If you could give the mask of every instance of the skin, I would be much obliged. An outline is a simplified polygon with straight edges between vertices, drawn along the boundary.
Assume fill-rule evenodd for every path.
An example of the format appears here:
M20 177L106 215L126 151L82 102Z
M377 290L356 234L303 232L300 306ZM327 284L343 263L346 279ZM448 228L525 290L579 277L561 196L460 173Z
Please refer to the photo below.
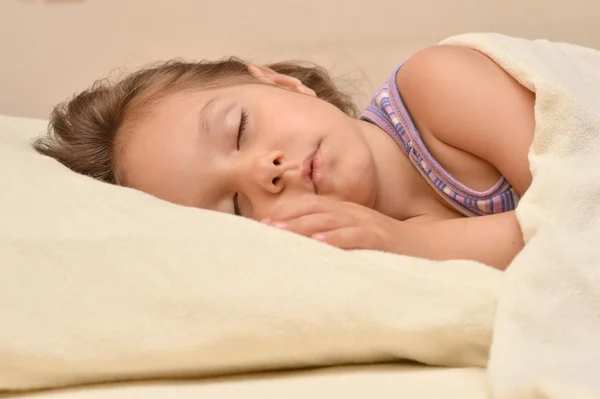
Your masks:
M294 78L276 73L267 68L251 65L248 70L260 84L250 84L176 94L161 101L146 118L136 123L119 158L124 184L177 204L233 213L238 203L241 215L346 249L365 248L435 259L473 259L503 270L523 246L522 237L514 212L466 219L455 212L431 188L388 135L375 125L349 117L333 106L317 98L313 92ZM474 189L484 190L494 185L503 174L522 196L531 182L527 155L534 133L534 95L519 84L486 56L466 48L438 46L421 51L409 59L399 71L397 82L404 100L425 143L438 162L464 184ZM317 156L310 178L306 167L316 152ZM238 135L242 121L246 122L238 147Z

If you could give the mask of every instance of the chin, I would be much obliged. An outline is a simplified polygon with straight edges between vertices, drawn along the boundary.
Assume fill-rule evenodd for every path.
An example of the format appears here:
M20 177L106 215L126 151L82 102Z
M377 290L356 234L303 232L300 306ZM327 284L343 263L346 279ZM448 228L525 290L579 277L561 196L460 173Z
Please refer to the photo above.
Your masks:
M370 208L374 208L376 204L376 192L375 187L372 187L363 181L362 184L357 184L349 186L345 191L343 201L355 203Z
M358 193L356 201L352 201L354 202L361 205L369 208L374 209L376 204L376 195L372 194L371 192L365 191L366 192Z
M373 170L368 164L363 168L358 169L353 173L351 174L352 178L348 183L345 190L349 199L348 201L362 205L371 208L375 208L377 201L377 177Z

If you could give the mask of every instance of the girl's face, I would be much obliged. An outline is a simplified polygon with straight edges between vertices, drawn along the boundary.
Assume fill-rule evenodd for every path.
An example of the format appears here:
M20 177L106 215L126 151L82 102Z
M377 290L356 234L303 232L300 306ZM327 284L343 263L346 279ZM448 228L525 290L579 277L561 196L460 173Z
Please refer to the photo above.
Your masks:
M297 82L281 77L276 80L279 85L249 84L217 89L176 94L160 101L144 119L136 123L119 158L120 169L125 185L177 204L232 213L259 220L269 217L271 210L298 196L305 195L321 195L374 207L379 192L374 159L366 136L368 123L348 116L329 103L316 98L312 92Z

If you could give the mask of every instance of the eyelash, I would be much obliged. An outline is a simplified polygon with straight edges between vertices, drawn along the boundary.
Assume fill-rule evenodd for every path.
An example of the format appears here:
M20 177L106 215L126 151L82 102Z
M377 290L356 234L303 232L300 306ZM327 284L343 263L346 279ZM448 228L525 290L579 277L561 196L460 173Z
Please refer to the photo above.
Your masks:
M244 133L248 120L248 115L247 111L243 110L242 110L237 139L237 149L239 150L240 146L240 142Z
M239 195L236 193L234 196L234 201L233 199L234 207L234 213L239 216L241 216L241 210L239 200Z
M246 110L242 110L241 116L237 138L237 151L240 147L240 142L246 128L248 120L248 114ZM238 193L236 193L233 200L234 206L234 213L239 216L241 216L241 210Z

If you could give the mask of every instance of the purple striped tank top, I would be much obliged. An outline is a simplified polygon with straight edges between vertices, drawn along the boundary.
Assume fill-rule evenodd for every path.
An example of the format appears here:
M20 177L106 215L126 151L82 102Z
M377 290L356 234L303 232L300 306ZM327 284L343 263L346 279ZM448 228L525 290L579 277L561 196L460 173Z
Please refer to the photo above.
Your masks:
M404 104L397 86L396 79L399 67L392 76L374 96L371 103L361 115L361 119L372 122L387 132L395 141L420 173L439 195L463 215L470 216L479 216L505 212L515 209L519 200L519 196L508 181L503 177L491 188L482 192L472 190L461 183L446 171L434 158L427 149Z

